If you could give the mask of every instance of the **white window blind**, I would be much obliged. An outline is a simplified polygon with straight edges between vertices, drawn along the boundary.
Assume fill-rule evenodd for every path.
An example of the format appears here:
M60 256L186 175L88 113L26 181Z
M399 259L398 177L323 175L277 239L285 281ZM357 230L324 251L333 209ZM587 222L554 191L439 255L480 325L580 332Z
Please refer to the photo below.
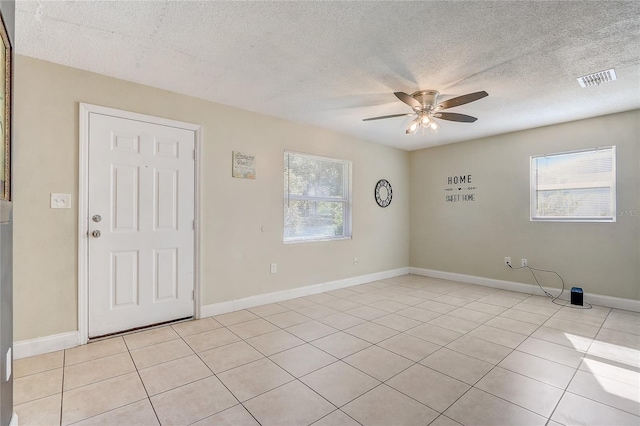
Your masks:
M350 194L351 162L349 161L285 151L284 156L284 242L299 242L351 238L351 201Z
M570 221L615 221L616 215L616 167L615 146L588 150L531 157L531 220Z

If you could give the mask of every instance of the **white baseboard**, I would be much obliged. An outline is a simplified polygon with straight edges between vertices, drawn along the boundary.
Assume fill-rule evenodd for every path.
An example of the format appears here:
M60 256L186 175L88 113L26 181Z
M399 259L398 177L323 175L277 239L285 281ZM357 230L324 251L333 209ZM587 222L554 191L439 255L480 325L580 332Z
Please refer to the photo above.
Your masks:
M539 287L535 285L494 279L476 276L413 267L409 267L409 273L419 275L477 285L508 290L530 294L536 294L543 295ZM631 311L640 312L640 300L628 299L596 294L586 293L584 296L584 301L590 304ZM562 289L544 287L545 291L558 292ZM569 298L570 288L565 288L565 292Z
M276 302L357 285L393 277L409 274L409 267L402 268L365 275L283 291L268 293L230 301L207 305L201 307L201 317L206 317ZM13 346L14 360L75 347L81 344L79 332L76 331L15 342Z
M75 332L70 332L15 342L13 346L14 359L19 359L42 354L53 352L60 350L72 348L80 345L79 334L76 330Z
M396 269L287 290L262 294L234 300L207 305L201 307L201 317L207 317L262 305L344 288L408 274L412 274L513 291L531 294L541 294L540 288L534 285L442 271L412 267ZM13 346L14 360L75 347L81 344L78 331L54 335L15 342ZM586 293L583 301L591 304L631 311L640 312L640 300L629 299ZM544 287L549 291L558 291L561 289ZM18 420L15 414L16 425Z
M384 279L408 274L410 267L396 269L364 275L323 283L281 291L262 294L239 299L207 305L201 306L201 316L202 318L226 313L262 305L296 298L353 286Z
M11 419L10 418L9 426L18 426L18 416L16 412L13 412Z

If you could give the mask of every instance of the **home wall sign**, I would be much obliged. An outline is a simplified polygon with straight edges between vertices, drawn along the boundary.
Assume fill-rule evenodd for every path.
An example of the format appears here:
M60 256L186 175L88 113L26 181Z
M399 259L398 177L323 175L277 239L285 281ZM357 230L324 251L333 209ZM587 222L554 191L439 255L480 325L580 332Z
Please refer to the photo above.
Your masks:
M459 174L461 175L447 176L447 187L443 190L447 192L445 198L445 202L472 202L476 201L476 195L474 191L478 188L472 185L472 174Z
M391 203L392 197L392 188L390 183L385 179L381 179L376 183L374 194L376 202L380 207L386 208Z
M256 179L255 160L255 155L236 151L233 152L232 176L237 178L252 179Z

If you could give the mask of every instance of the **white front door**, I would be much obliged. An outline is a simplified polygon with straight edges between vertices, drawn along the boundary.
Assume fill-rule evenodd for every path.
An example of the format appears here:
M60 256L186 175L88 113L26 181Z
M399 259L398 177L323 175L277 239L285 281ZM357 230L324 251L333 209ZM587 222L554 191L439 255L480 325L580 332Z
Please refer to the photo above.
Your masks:
M194 198L195 194L194 161L195 131L91 112L89 118L88 207L88 317L90 338L158 323L193 316L194 312Z

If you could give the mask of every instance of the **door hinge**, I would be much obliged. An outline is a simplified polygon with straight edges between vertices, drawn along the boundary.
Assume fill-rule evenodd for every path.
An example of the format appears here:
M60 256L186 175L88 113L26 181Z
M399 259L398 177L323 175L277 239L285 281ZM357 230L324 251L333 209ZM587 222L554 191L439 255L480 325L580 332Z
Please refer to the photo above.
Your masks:
M193 220L192 223L192 229L195 230L195 220Z
M196 150L193 150L193 159L195 160L197 156Z
M192 290L192 300L195 300L195 290Z

